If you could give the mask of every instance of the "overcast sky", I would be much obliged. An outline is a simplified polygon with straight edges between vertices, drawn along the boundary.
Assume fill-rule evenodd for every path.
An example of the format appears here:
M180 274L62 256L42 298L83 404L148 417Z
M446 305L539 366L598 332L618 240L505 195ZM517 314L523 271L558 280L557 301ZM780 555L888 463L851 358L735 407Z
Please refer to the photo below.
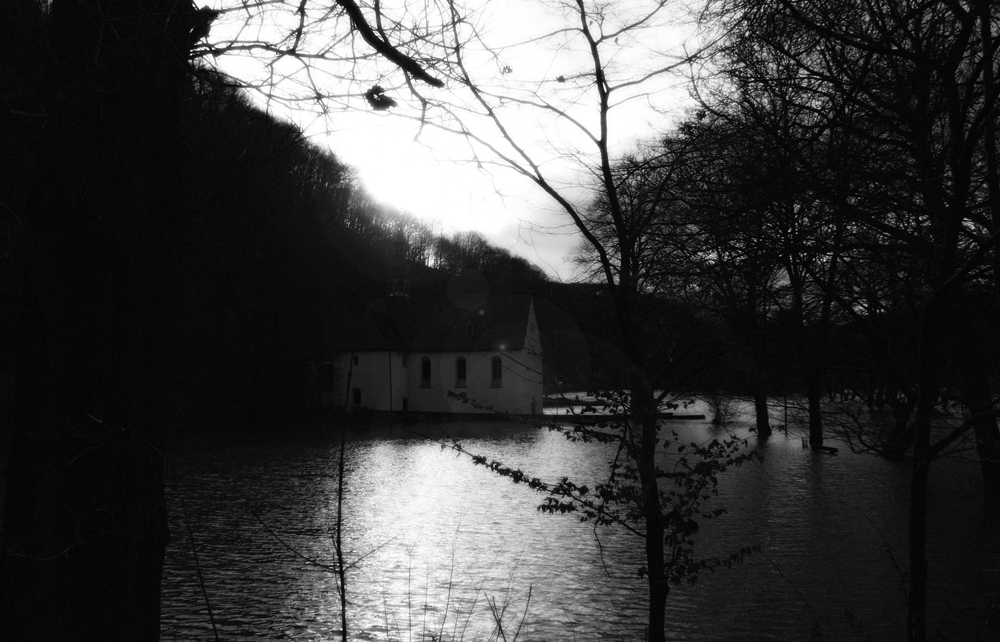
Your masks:
M523 177L489 164L493 154L463 138L420 125L421 101L405 86L398 68L375 56L359 64L331 63L326 69L312 62L307 80L287 57L268 69L281 69L289 78L279 90L290 96L307 83L332 96L323 102L328 111L318 118L314 110L291 115L316 142L326 145L345 162L356 167L366 186L377 198L438 225L441 232L477 230L493 242L534 262L555 278L571 279L574 269L565 261L580 238L568 217L547 194ZM519 100L530 99L535 106L509 101L497 103L506 128L568 199L580 203L593 199L579 186L588 184L587 170L595 165L596 151L584 130L597 135L593 67L584 40L572 32L581 24L572 6L556 0L472 1L465 14L480 40L462 48L476 84ZM631 150L635 143L667 130L689 104L686 66L615 94L625 102L610 112L609 137L614 154ZM601 47L611 83L627 83L672 63L695 47L692 28L682 26L684 16L660 14L608 40ZM274 24L296 25L299 2L255 4L253 11L270 11L269 17L249 19L246 9L223 14L214 27L210 39L215 44L252 39L273 39ZM414 83L425 99L463 108L474 130L492 144L497 140L490 124L475 114L474 100L462 84L451 80L442 90ZM351 32L345 19L333 20L328 10L315 20L312 40L304 39L301 47L325 47L342 39L354 54L372 54L371 49ZM648 0L619 0L604 5L608 13L590 27L610 33L642 16L659 3ZM228 54L214 59L222 69L241 79L265 77L259 54L255 60ZM414 6L427 6L412 0L382 0L383 12L405 24L420 22ZM387 111L373 111L362 96L373 84L383 85L400 106ZM579 125L555 116L539 104L557 107ZM235 6L236 0L216 0L218 7ZM289 113L286 107L273 106L276 111Z

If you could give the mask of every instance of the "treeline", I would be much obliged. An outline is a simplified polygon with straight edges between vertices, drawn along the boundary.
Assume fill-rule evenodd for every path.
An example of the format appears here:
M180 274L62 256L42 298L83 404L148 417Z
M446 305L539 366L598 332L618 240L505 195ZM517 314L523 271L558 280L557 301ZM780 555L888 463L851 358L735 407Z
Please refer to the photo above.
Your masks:
M494 290L499 291L521 288L547 280L545 273L531 262L491 243L477 231L459 231L447 235L437 231L435 223L422 220L413 215L377 201L361 186L349 190L344 208L325 212L326 221L339 225L357 237L362 244L378 256L390 256L394 260L404 260L413 268L427 267L440 272L440 276L452 276L467 270L477 270L485 276Z
M374 200L349 168L332 153L309 142L298 129L259 110L224 77L204 71L195 77L184 118L186 134L184 195L175 229L187 322L178 323L184 334L178 341L189 361L178 368L191 376L204 403L195 405L189 392L186 406L201 422L215 414L248 426L279 417L292 418L315 408L315 386L305 365L322 357L324 339L339 317L358 314L372 299L390 294L390 278L402 271L413 279L413 295L441 293L450 274L478 269L496 290L544 280L544 275L526 261L490 244L474 231L443 237L430 224Z
M758 403L758 429L768 433L766 398L789 391L807 398L810 439L816 445L833 429L856 445L896 458L913 451L918 461L930 461L965 440L980 458L988 504L1000 506L1000 444L995 397L1000 381L998 293L1000 289L1000 162L998 158L998 8L987 3L968 9L945 3L847 3L833 11L821 3L798 6L780 2L708 4L706 16L714 24L730 25L697 83L699 106L673 131L619 159L613 169L614 196L594 199L586 223L609 256L617 280L632 284L641 295L634 313L650 336L672 344L672 359L652 354L642 367L668 383L686 381L677 355L687 346L705 353L704 367L690 379L696 387L752 394ZM663 295L693 311L709 333L664 335L662 317L637 310ZM823 412L825 399L850 400L884 411L884 424L874 415L842 422ZM959 407L969 420L944 437L931 433L939 413ZM591 245L579 248L578 261L595 281L604 279L604 265Z
M750 391L756 401L758 434L771 433L766 400L777 392L799 392L807 398L808 444L819 450L832 430L856 448L910 461L907 583L907 638L927 640L929 501L934 461L956 453L975 453L985 513L994 519L1000 510L1000 431L998 427L1000 260L1000 167L997 102L1000 97L1000 13L997 3L710 1L702 7L703 26L718 37L710 51L701 52L693 88L700 104L678 128L614 164L602 164L598 196L577 224L592 240L580 253L580 264L614 293L623 342L637 366L630 384L640 410L653 407L653 390L684 386L685 374L700 387ZM709 335L669 333L670 317L656 314L656 300L664 295L685 303L712 331ZM637 459L646 463L642 490L657 488L655 443L661 434L647 411ZM661 601L650 610L650 630L661 640L667 584L650 571L650 594ZM648 534L674 512L672 498L663 509L646 502L643 515ZM702 371L685 372L679 353L700 349L705 357ZM650 570L663 559L663 549L646 555ZM842 402L836 409L823 401L827 394Z
M596 198L589 210L587 224L611 256L617 276L626 268L640 290L636 314L646 326L646 344L671 346L670 358L651 349L643 368L648 372L669 372L663 387L753 396L758 404L758 428L768 432L767 398L787 394L805 397L813 438L821 443L825 428L888 455L898 456L912 446L915 412L922 391L934 412L960 408L993 425L992 401L1000 373L995 237L986 147L961 140L940 144L944 131L908 133L909 141L887 123L867 122L864 138L833 115L818 123L817 104L795 106L790 99L760 93L789 91L786 80L761 77L746 96L726 85L674 131L617 160L614 171L628 233L635 241L625 268L606 198ZM849 400L884 411L890 430L879 422L843 424L823 414L824 401ZM593 246L581 243L573 257L584 279L598 284L605 278ZM927 167L942 168L915 179L918 162L900 153L901 148L915 149L923 142ZM948 169L947 149L968 148L964 166ZM997 441L995 428L983 429L979 444L989 443ZM933 340L929 345L927 313L935 314ZM928 186L939 200L933 208L926 203ZM933 354L933 384L920 378L930 376L928 354ZM683 355L701 354L697 368ZM984 105L969 98L969 110ZM939 117L945 103L930 111ZM668 300L674 312L663 315Z
M390 294L392 280L403 275L410 296L445 296L452 276L476 274L475 285L493 294L520 292L551 301L545 319L548 388L577 389L615 379L589 353L600 354L610 327L594 310L590 290L552 284L538 267L472 231L443 234L433 224L377 201L363 186L353 170L330 152L310 142L299 129L256 108L234 81L213 71L198 68L186 78L175 142L181 163L168 188L175 203L156 225L160 266L156 329L164 347L164 378L157 386L164 407L171 407L172 425L196 429L214 425L258 426L274 418L295 419L317 409L317 390L308 365L322 358L326 335L342 326L339 317L361 314L372 299ZM7 6L14 15L5 25L21 25L11 37L2 69L6 101L0 123L7 144L0 148L0 231L3 235L0 313L2 389L6 405L12 404L18 359L28 231L34 205L60 181L50 172L38 171L45 160L45 125L58 88L44 84L46 58L26 56L27 43L47 40L48 16L28 1ZM84 266L93 258L81 240L75 247ZM79 158L89 171L100 164ZM93 182L84 172L79 182Z
M197 69L184 93L178 141L183 162L174 183L177 205L158 230L165 258L159 326L170 345L171 384L163 388L164 403L177 406L177 425L227 423L251 426L276 417L296 417L315 408L313 384L309 382L306 364L320 356L324 338L338 316L359 313L371 298L388 295L388 278L403 260L415 294L443 294L448 277L472 269L481 273L494 291L523 288L547 280L538 268L470 231L443 235L430 224L374 200L350 169L331 152L312 144L299 129L260 110L224 75ZM46 179L32 173L43 160L37 155L47 106L37 87L25 84L25 66L39 63L12 56L2 72L8 103L0 116L0 129L8 143L0 151L0 228L3 234L0 313L3 335L3 387L8 403L12 397L20 305L22 297L27 204L46 188ZM44 34L45 14L35 14L36 26ZM30 7L15 4L28 20Z

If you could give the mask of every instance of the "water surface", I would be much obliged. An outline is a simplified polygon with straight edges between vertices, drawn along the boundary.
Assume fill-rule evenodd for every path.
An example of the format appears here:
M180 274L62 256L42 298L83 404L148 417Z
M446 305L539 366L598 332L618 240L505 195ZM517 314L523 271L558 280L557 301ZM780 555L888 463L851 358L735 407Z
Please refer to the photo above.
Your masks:
M606 476L612 448L571 442L552 432L507 423L444 426L367 427L350 430L346 456L343 542L348 571L349 626L352 640L496 639L495 612L501 618L506 639L539 640L644 639L645 587L636 570L642 565L640 539L617 528L596 529L573 516L538 513L541 496L522 485L515 485L415 432L438 437L444 427L469 450L494 458L549 482L565 476L591 485ZM763 549L736 568L703 575L695 586L674 588L668 602L668 635L677 640L807 640L815 631L830 639L904 639L908 465L841 450L837 457L802 450L800 435L778 433L759 447L765 460L725 474L715 505L729 510L721 519L703 525L698 550L706 556L725 555L751 543ZM233 442L187 439L173 449L168 497L173 537L164 571L162 640L214 640L211 619L221 640L337 640L341 634L339 593L333 571L339 437L330 430ZM974 468L961 462L935 467L930 554L932 625L956 639L977 639L990 604L997 604L1000 580L996 535L984 526L977 505ZM702 421L670 423L687 439L702 441L727 433Z

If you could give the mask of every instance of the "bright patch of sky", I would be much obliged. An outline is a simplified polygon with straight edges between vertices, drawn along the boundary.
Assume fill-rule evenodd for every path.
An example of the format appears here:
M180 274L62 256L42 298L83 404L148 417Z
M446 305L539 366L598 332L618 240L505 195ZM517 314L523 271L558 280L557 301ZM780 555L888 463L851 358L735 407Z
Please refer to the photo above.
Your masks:
M506 166L501 154L530 170L532 163L567 200L577 206L592 201L599 123L592 59L582 36L575 2L531 0L476 1L458 11L467 20L460 25L464 66L518 149L508 143L475 95L453 75L442 90L414 81L415 94L394 65L373 55L370 47L349 30L347 19L328 9L307 16L299 49L337 59L327 62L282 57L263 67L264 53L218 56L216 64L235 77L279 82L269 89L272 96L297 100L272 100L271 107L299 122L314 140L323 142L343 160L356 168L368 190L380 200L425 219L443 233L473 230L537 264L555 277L570 278L574 270L566 259L580 239L569 217L551 196ZM634 144L665 131L689 104L685 65L665 71L695 49L694 31L683 11L664 9L645 21L641 19L661 3L649 0L621 0L587 6L594 16L589 28L610 35L600 48L610 84L636 83L614 93L608 126L611 155L628 152ZM219 19L209 40L214 44L274 40L274 33L294 33L299 0L248 5ZM393 44L400 44L414 24L432 25L449 3L388 1L380 3ZM432 74L444 78L456 61L448 30L433 33L419 51L443 62L426 65ZM377 83L399 104L388 112L371 110L362 94ZM325 95L326 114L312 109L293 110L290 104L307 106L317 91ZM399 31L393 31L390 17L398 19Z

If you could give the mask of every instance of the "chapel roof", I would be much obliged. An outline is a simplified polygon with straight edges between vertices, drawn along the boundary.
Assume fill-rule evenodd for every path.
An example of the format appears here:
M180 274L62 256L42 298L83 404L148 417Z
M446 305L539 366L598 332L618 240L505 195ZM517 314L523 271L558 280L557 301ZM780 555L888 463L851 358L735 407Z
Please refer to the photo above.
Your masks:
M389 297L373 301L363 313L343 323L327 346L333 351L349 351L466 352L521 350L524 346L531 298L525 295L500 295L488 299L465 297Z
M510 350L521 350L524 346L530 300L528 296L504 295L465 306L460 303L458 307L450 301L423 302L414 307L426 306L418 317L423 321L417 324L409 324L405 344L410 352L464 352Z

